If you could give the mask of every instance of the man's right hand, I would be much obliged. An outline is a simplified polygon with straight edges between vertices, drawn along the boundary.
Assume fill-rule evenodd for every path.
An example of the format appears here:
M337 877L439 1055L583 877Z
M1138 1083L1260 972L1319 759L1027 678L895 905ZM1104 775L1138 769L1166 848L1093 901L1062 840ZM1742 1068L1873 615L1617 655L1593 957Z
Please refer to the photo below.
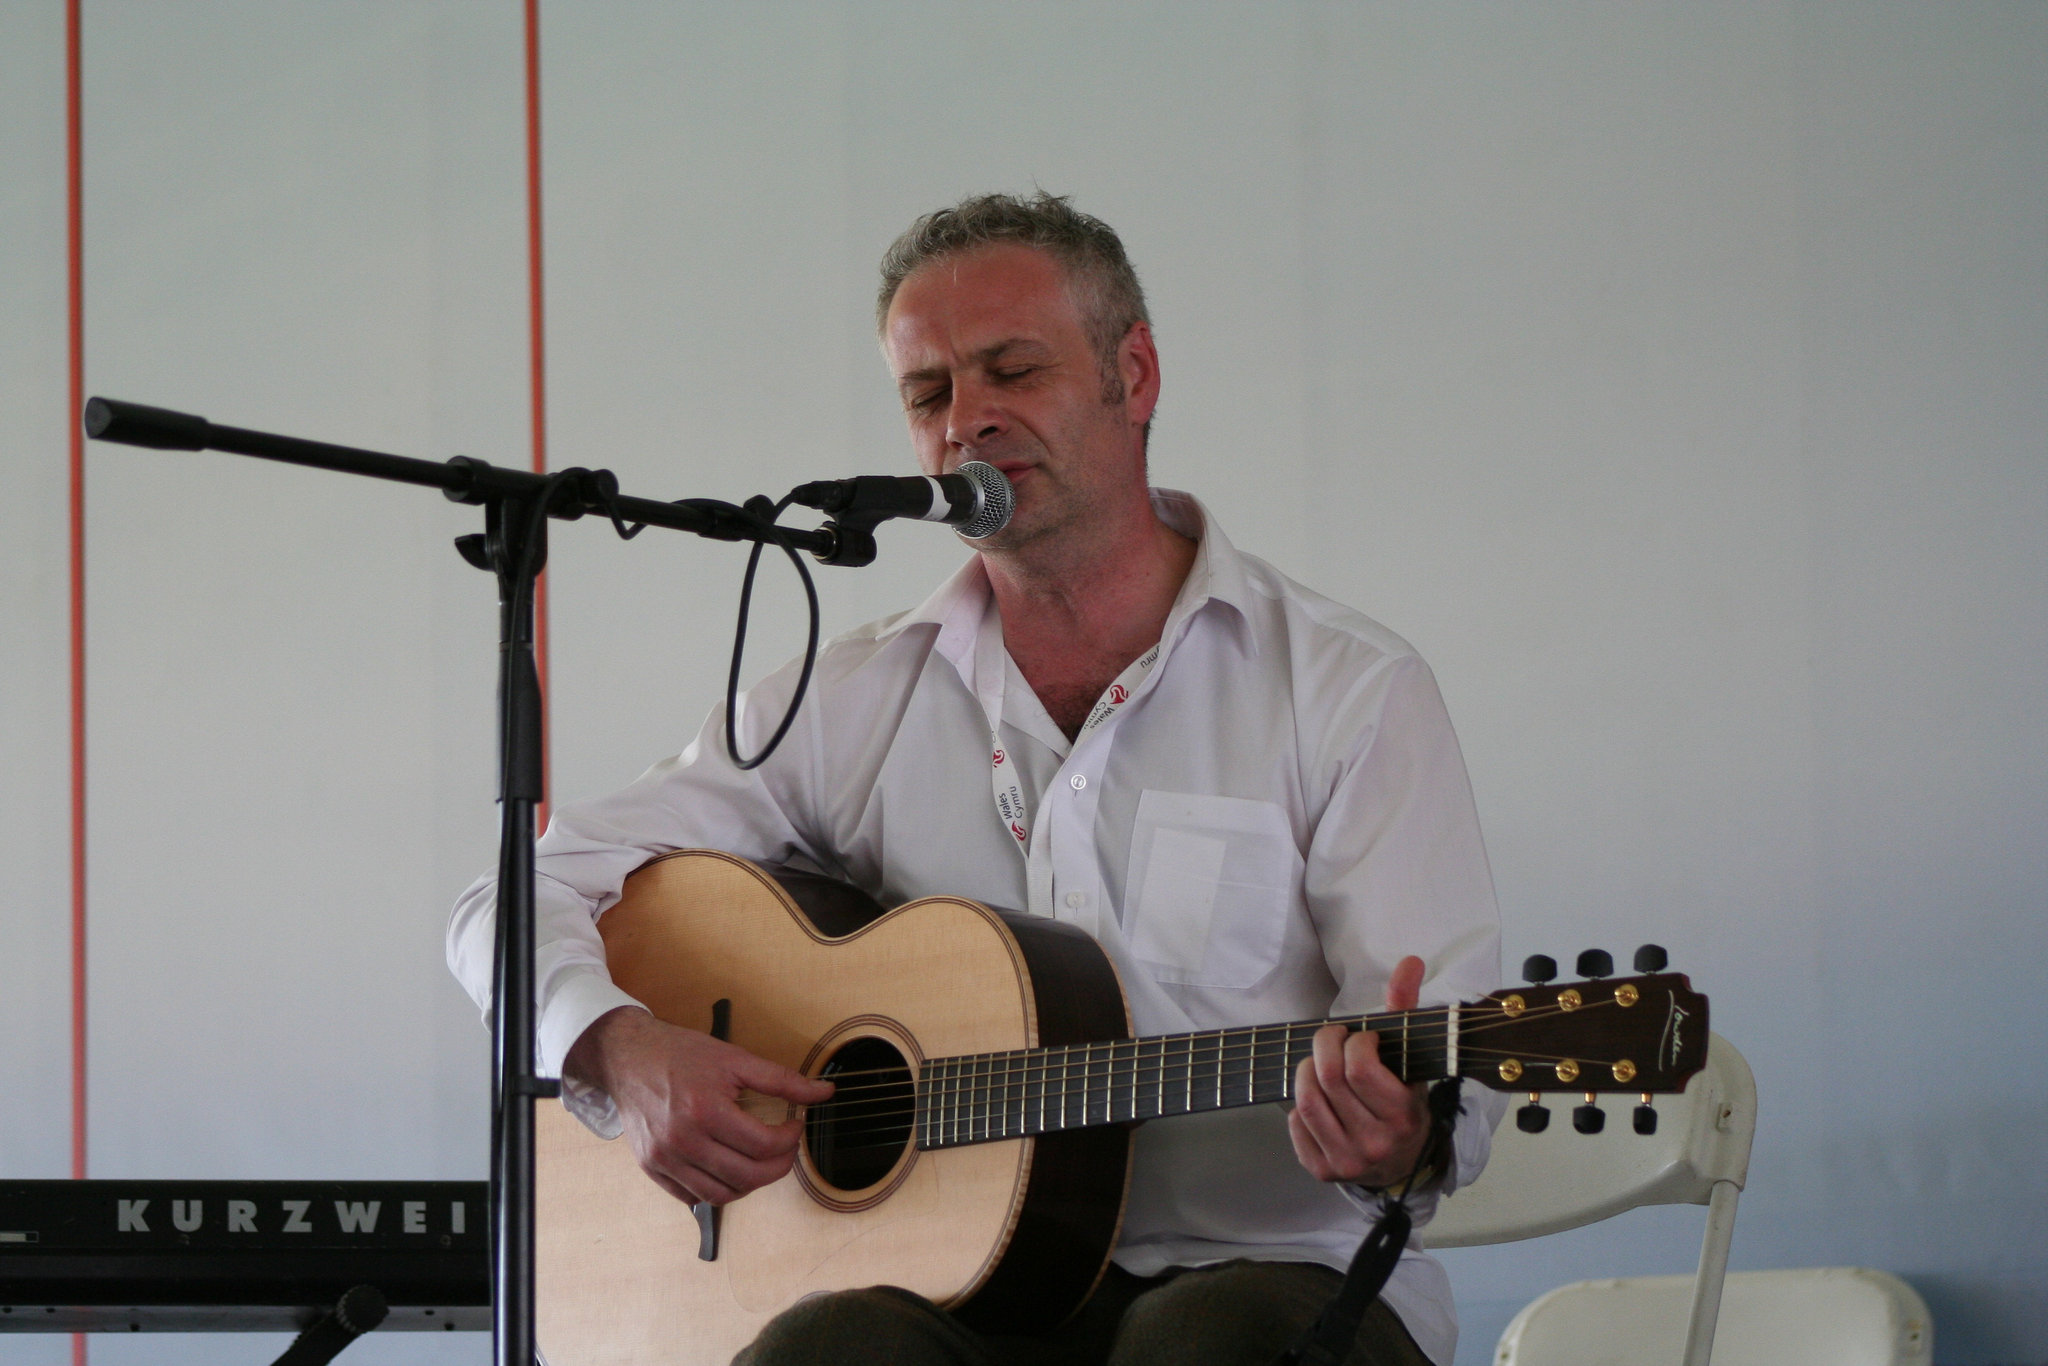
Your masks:
M579 1038L565 1059L564 1072L571 1079L604 1089L618 1108L630 1148L651 1179L680 1200L722 1205L784 1176L792 1165L804 1121L799 1113L773 1126L746 1112L739 1102L743 1089L800 1105L822 1103L834 1088L701 1032L670 1025L637 1008L621 1007L599 1018Z

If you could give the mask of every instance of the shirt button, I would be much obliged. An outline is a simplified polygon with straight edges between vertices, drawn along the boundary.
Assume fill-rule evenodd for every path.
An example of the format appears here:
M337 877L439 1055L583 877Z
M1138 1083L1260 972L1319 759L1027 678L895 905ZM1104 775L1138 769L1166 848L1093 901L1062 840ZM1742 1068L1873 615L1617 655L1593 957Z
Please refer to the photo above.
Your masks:
M1069 891L1064 898L1066 906L1072 909L1079 909L1086 904L1087 898L1085 893L1078 891Z
M1085 775L1077 773L1070 777L1070 786L1077 791L1085 789L1088 785L1088 781Z

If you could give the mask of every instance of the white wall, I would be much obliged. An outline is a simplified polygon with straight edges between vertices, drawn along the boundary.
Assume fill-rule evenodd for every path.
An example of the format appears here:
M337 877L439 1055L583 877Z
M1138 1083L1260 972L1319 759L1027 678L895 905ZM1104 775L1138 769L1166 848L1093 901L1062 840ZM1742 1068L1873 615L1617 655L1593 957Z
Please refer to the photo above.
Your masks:
M873 259L912 214L986 187L1066 191L1121 229L1153 297L1167 379L1154 474L1210 499L1238 543L1409 635L1434 662L1464 739L1500 888L1509 955L1665 942L1757 1069L1764 1118L1735 1246L1736 1265L1875 1264L1906 1275L1934 1306L1944 1364L2048 1357L2042 1080L2048 632L2048 8L1884 5L1796 5L546 5L543 28L552 460L613 467L634 493L731 497L903 462L901 433L868 322ZM223 457L90 450L92 1168L97 1175L481 1175L485 1036L438 966L442 907L490 854L491 585L446 549L475 517L425 494ZM228 421L409 452L526 460L520 27L515 5L94 4L86 24L88 388ZM0 1079L46 1104L0 1108L0 1175L61 1175L67 1149L61 5L0 4L0 279L5 501L4 835L16 893L0 916ZM627 546L586 522L554 538L554 779L558 798L615 786L691 733L722 679L739 555L655 532ZM1516 1306L1563 1279L1690 1266L1698 1212L1656 1210L1536 1247L1452 1254L1473 1364ZM915 601L960 555L942 534L893 528L873 570L821 572L830 629ZM800 641L796 593L771 566L753 656L762 667ZM107 1343L94 1360L263 1360L261 1343ZM358 1346L362 1360L481 1360L481 1341ZM57 1362L61 1344L0 1338L0 1361Z

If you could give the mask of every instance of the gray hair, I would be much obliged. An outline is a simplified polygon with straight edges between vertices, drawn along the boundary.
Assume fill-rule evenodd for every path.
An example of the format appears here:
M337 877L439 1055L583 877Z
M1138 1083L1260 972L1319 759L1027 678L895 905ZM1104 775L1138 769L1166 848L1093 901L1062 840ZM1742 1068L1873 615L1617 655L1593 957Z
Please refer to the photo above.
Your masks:
M925 264L986 246L1011 242L1043 251L1064 267L1102 370L1105 402L1121 401L1123 388L1116 361L1119 345L1134 324L1151 322L1141 287L1116 232L1101 220L1073 208L1068 197L1038 192L1027 198L997 193L974 196L921 217L893 242L882 258L876 317L878 330L885 327L890 307L904 279Z

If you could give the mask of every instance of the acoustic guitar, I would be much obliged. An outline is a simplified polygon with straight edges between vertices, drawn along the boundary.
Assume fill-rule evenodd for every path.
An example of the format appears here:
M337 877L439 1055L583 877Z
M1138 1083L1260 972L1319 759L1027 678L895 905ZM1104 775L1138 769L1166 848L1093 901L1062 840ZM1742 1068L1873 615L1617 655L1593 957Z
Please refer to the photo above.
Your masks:
M1678 973L1525 987L1456 1006L1132 1039L1116 971L1090 936L1070 926L941 895L883 911L855 890L818 877L777 874L725 853L681 850L641 867L599 924L614 981L663 1020L716 1033L759 1055L836 1083L834 1097L805 1111L801 1147L791 1174L719 1210L680 1203L644 1177L626 1143L601 1141L557 1106L538 1116L538 1338L552 1366L722 1366L775 1314L810 1293L885 1283L914 1289L985 1331L1028 1331L1057 1323L1083 1302L1106 1267L1121 1218L1135 1122L1286 1099L1316 1030L1330 1023L1379 1031L1382 1061L1411 1082L1458 1076L1506 1091L1675 1092L1705 1063L1708 1006ZM785 1102L749 1095L749 1106L771 1123L786 1117Z

